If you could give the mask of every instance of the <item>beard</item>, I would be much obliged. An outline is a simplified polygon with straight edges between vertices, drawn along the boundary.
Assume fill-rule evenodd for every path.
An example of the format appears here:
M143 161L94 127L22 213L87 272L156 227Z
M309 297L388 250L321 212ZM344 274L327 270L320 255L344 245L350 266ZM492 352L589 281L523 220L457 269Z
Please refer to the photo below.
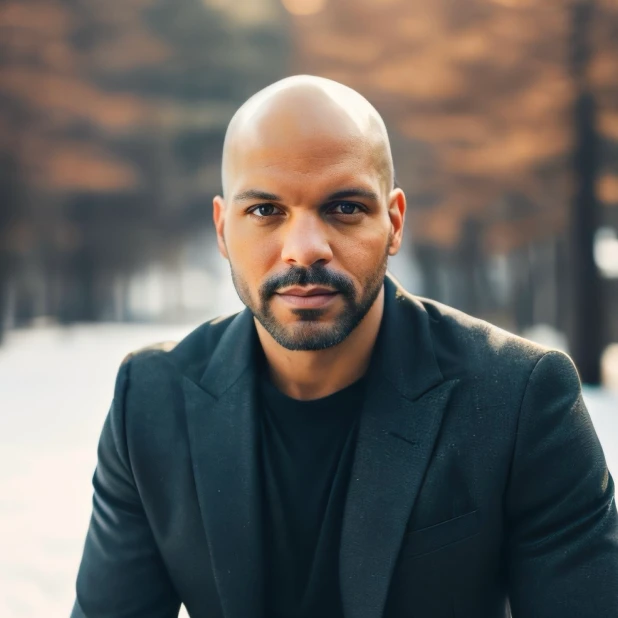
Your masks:
M308 268L292 266L284 273L270 277L260 286L258 302L254 301L245 282L230 264L233 283L241 300L277 343L288 350L297 351L317 351L337 345L346 339L360 323L373 305L381 290L387 270L389 241L386 250L376 269L367 277L358 296L353 281L345 275L330 270L321 264L317 264ZM309 286L307 285L325 286L339 293L343 301L344 306L333 320L326 321L322 319L329 309L315 308L295 308L289 310L297 319L292 323L287 324L280 321L274 314L271 307L273 298L278 290L293 286Z

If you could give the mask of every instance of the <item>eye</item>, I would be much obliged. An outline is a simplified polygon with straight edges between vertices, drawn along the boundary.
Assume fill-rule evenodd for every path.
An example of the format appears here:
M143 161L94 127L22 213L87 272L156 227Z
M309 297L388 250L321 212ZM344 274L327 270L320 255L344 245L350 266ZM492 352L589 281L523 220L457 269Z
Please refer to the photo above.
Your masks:
M333 204L332 208L328 210L334 214L353 215L358 214L364 210L360 205L350 202L338 202Z
M248 212L253 215L260 218L265 218L270 217L275 214L277 214L278 210L274 205L270 204L260 204L249 209Z

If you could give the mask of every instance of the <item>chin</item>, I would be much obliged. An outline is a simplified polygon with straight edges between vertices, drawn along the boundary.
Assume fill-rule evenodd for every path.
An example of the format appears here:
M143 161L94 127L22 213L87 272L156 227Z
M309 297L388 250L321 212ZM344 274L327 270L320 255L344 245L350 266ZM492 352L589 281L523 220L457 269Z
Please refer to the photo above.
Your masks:
M281 327L269 333L283 347L292 351L317 351L326 349L339 344L349 335L349 332L343 332L333 324L326 323L306 322L299 322L294 325Z

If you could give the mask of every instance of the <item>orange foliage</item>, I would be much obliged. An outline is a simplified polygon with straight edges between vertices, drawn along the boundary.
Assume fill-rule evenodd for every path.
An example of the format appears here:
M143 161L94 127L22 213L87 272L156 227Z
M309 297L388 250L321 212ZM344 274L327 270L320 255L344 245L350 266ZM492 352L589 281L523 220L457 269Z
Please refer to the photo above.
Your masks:
M4 30L18 30L33 33L48 38L52 36L66 36L71 30L73 23L72 15L69 10L59 2L51 0L23 3L18 0L14 0L0 4L0 26Z
M618 205L618 174L609 174L609 173L602 176L599 180L599 184L598 189L601 200L607 204Z
M147 102L133 95L107 93L89 84L74 77L56 75L40 70L24 68L9 68L0 70L0 89L5 92L22 100L24 104L49 112L58 111L66 112L77 118L89 121L108 130L119 130L126 129L149 122L151 108Z
M49 157L43 162L40 181L47 188L51 188L55 190L100 191L117 191L134 189L139 181L137 174L126 162L113 159L95 147L78 143L68 143L64 142L56 145Z
M460 225L469 217L492 218L495 199L511 191L524 192L539 211L526 224L519 223L512 238L555 233L564 223L570 200L570 186L564 174L573 145L573 107L575 92L570 72L572 5L564 0L540 3L529 0L472 0L460 4L445 0L392 0L385 2L342 0L327 4L323 11L309 19L293 18L297 47L296 70L335 78L366 94L383 114L392 134L407 138L408 146L398 145L398 179L409 195L414 224L410 227L417 238L443 245L458 243ZM599 88L615 88L618 44L611 41L612 25L599 17L595 26L603 40L595 40L595 58L591 68L591 81ZM600 128L604 135L618 140L618 115L610 103L602 108ZM415 201L428 193L437 197L438 206L414 213ZM505 247L503 233L496 227L488 248ZM418 174L418 143L432 159ZM604 200L613 195L606 180L600 197ZM361 52L353 58L354 37Z
M142 67L156 65L170 58L173 52L163 43L137 26L136 28L125 32L115 40L113 45L101 45L95 48L88 57L94 68L120 72Z

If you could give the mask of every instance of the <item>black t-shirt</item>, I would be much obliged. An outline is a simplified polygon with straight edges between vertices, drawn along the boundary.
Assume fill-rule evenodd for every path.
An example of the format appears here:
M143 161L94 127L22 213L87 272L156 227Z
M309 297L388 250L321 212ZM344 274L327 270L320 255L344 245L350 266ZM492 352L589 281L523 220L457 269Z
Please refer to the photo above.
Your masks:
M356 438L356 429L364 392L363 379L329 396L317 400L301 401L286 396L264 377L261 382L263 493L265 534L266 617L271 618L343 618L339 584L339 552L342 518Z

